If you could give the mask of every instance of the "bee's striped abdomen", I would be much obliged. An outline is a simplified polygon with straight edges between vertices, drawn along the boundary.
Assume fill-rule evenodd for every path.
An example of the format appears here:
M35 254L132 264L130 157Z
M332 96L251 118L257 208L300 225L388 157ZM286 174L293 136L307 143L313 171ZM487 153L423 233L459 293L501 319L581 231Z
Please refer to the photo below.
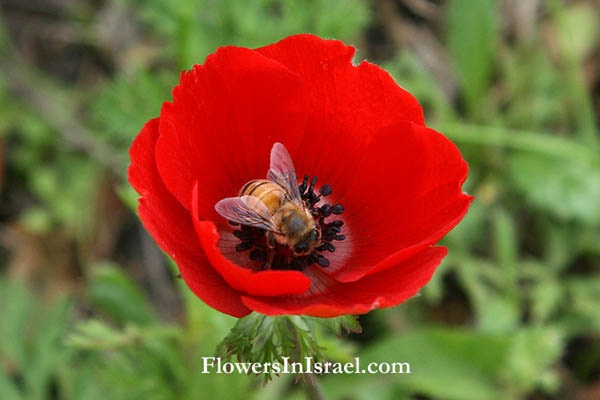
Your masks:
M257 198L264 203L273 215L280 208L282 199L285 195L284 190L277 184L265 179L258 179L249 182L244 185L240 191L239 196L252 196Z

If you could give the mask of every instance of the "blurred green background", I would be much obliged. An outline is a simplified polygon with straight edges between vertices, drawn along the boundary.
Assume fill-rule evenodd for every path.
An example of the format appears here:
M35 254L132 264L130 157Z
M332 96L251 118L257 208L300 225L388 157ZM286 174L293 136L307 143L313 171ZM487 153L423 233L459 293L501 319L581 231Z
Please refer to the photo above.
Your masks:
M200 62L220 45L262 46L292 34L308 32L357 46L357 60L367 59L384 67L423 104L428 124L449 136L458 146L471 167L466 190L476 198L463 222L443 240L450 253L421 294L400 306L360 316L364 333L343 338L323 337L330 359L344 361L360 355L362 362L409 361L412 375L331 375L318 378L325 399L600 399L600 160L598 127L600 92L600 2L547 0L179 0L0 0L0 400L35 399L260 399L307 399L309 391L288 374L264 387L260 379L243 375L200 374L202 356L210 356L236 320L208 308L188 290L135 217L136 196L125 181L129 146L147 119L157 116L182 70Z

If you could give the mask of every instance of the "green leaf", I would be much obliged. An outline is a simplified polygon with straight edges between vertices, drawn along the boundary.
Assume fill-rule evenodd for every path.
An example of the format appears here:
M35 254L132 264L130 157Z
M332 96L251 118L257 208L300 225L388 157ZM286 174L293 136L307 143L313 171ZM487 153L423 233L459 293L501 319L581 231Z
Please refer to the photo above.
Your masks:
M518 326L521 318L518 300L512 296L505 295L503 289L506 285L506 280L504 276L498 273L502 271L498 265L485 262L477 259L465 258L460 261L460 267L456 269L459 278L468 295L475 310L478 328L483 332L504 333L514 331Z
M551 213L564 220L574 219L587 224L596 224L600 223L600 172L600 167L597 163L593 164L582 162L567 162L532 154L518 153L511 156L509 162L509 171L516 185L525 195L526 200L533 206Z
M339 321L341 328L348 333L352 332L353 333L358 333L362 332L362 328L359 321L358 317L353 315L346 315L337 318Z
M484 233L488 225L489 205L484 201L480 201L477 196L475 201L471 203L469 210L460 224L451 231L444 240L455 249L469 249L474 248L483 243L487 243Z
M0 296L0 338L0 354L18 370L24 368L27 364L28 359L27 350L27 338L24 333L29 322L31 313L35 310L35 303L33 298L27 289L24 283L16 281L4 282Z
M133 325L127 325L124 329L120 330L110 326L104 322L99 320L91 319L78 324L75 331L71 333L67 340L67 344L70 346L83 349L113 349L122 347L135 346L139 344L147 345L157 338L162 339L178 338L179 332L176 328L166 325L153 325L149 327L141 327Z
M598 22L597 10L590 4L581 3L579 4L574 4L568 7L562 8L556 26L559 31L558 39L562 50L569 53L570 57L581 59L592 50L600 40L600 26Z
M490 84L496 46L498 23L497 19L498 13L495 1L491 0L451 0L446 16L447 32L449 40L448 44L456 69L457 74L462 86L467 104L471 112L475 112L481 99L485 96Z
M257 313L252 313L240 319L217 348L217 356L227 361L233 357L242 362L281 363L286 357L293 362L306 362L307 357L315 361L324 361L324 348L321 343L321 332L315 329L316 325L326 327L329 332L333 328L327 324L323 325L323 319L292 315L276 316L267 316ZM339 333L341 320L347 327L356 328L356 321L351 320L355 318L335 319L337 325L333 330ZM265 383L273 378L272 371L264 371L263 378ZM345 358L347 358L342 349L338 347L333 353ZM300 379L305 375L299 375Z
M531 291L531 310L533 318L537 321L546 321L561 303L565 296L565 290L560 281L551 277L537 279Z
M37 325L36 334L31 339L31 353L29 364L24 371L25 379L28 389L28 395L35 399L36 398L42 399L50 384L55 370L60 364L67 360L68 354L67 350L62 342L67 327L68 319L68 313L70 305L65 299L55 304L42 306L38 311L38 315L34 315Z
M55 382L55 371L68 361L69 351L61 342L67 327L70 303L64 299L49 303L40 301L32 295L29 289L24 283L16 281L0 282L0 352L0 398L5 399L21 398L28 399L44 399L51 385Z
M369 20L369 8L366 2L359 0L278 0L245 0L242 6L239 0L222 0L218 1L204 0L186 0L175 3L156 0L125 0L146 24L150 25L152 31L164 37L171 46L165 46L164 54L175 57L180 68L189 68L194 64L201 64L205 57L219 46L226 45L234 45L248 47L260 47L278 41L289 35L303 33L313 33L320 36L345 40L355 38Z
M93 365L97 378L110 398L124 399L135 398L162 399L179 398L175 392L181 387L187 376L183 358L177 346L180 342L180 330L173 326L157 324L143 326L127 325L122 329L117 329L99 320L89 320L78 324L66 341L67 345L81 356L93 357Z
M554 379L547 377L552 374L549 369L559 358L562 352L564 344L563 334L557 329L548 326L527 328L519 331L513 338L513 344L508 362L503 369L504 375L508 377L509 381L516 385L519 391L526 393L538 387L543 387L546 381L550 382Z
M493 215L494 249L496 261L503 270L504 284L504 288L508 295L516 296L518 273L518 243L517 230L514 221L509 213L501 207L494 211Z
M34 206L27 209L19 216L19 220L22 225L29 231L40 234L48 233L52 227L52 217L48 210L43 208Z
M143 68L130 74L120 74L102 88L94 98L90 108L91 112L92 122L106 139L117 148L126 149L147 121L160 115L160 108L162 103L170 98L169 91L177 82L178 74L167 71L151 72Z
M359 322L358 316L350 315L339 316L341 317L329 318L303 317L304 320L311 321L318 324L322 326L331 332L340 335L343 333L360 333L362 330L361 326Z
M597 17L594 10L586 6L574 7L566 7L560 0L550 0L546 2L551 16L551 20L558 29L557 42L558 52L561 56L562 72L564 83L564 95L575 119L577 134L581 142L593 148L598 148L598 130L594 102L588 89L582 64L582 59L585 52L590 50L598 40L598 30Z
M88 295L91 303L115 319L122 324L128 323L147 324L157 319L147 299L141 291L123 271L115 265L108 263L104 263L97 265L93 272L89 288Z
M6 375L3 368L0 371L0 397L4 400L20 400L24 399L15 384L10 377Z
M454 141L467 144L489 146L497 146L503 148L527 151L534 155L542 155L554 158L561 161L571 161L594 164L600 164L600 158L598 152L593 148L579 144L572 140L568 140L556 135L544 134L528 131L511 129L500 126L492 126L461 123L443 123L434 125L435 129L443 133Z
M519 305L515 299L503 296L502 291L500 294L492 292L487 292L478 299L477 307L478 323L479 329L484 332L511 332L518 327L521 317Z
M336 397L351 396L362 386L378 382L377 386L382 385L393 385L402 390L435 398L468 400L493 399L506 399L496 382L496 376L500 373L507 358L511 343L510 338L506 336L483 334L462 330L438 328L421 328L379 341L359 354L362 369L372 362L383 363L408 362L410 366L410 374L394 375L380 375L360 374L347 377L335 376L323 381L329 394L335 393Z
M576 319L576 327L578 331L593 333L597 333L600 329L600 314L598 311L598 306L600 303L600 278L577 277L568 279L566 285L569 295L569 311Z

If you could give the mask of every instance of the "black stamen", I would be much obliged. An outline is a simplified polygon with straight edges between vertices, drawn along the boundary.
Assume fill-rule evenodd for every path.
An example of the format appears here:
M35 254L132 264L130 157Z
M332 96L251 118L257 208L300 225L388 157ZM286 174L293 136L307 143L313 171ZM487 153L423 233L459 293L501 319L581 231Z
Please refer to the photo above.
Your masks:
M317 181L317 177L315 176L314 176L311 181L309 189L309 192L313 192L314 188L315 185Z
M241 252L248 250L253 247L253 244L250 242L243 242L241 243L236 245L235 247L236 251Z
M233 233L236 237L244 241L252 237L248 231L234 230Z
M321 255L317 255L317 263L322 267L326 267L330 265L330 263L328 259Z
M329 184L326 184L322 186L319 191L322 196L325 197L330 195L334 192Z
M343 213L344 209L342 205L341 204L337 204L331 207L331 212L334 214L338 215Z
M317 251L324 251L326 250L330 252L334 252L335 251L335 247L332 243L328 242L324 242L324 243L320 245L317 249Z
M333 226L331 226L327 228L327 231L330 232L337 233L341 232L341 228Z
M308 177L308 175L305 175L303 179L302 185L301 183L299 186L299 188L298 188L301 195L304 194L305 191L307 187Z
M319 210L320 214L324 217L329 217L327 216L331 215L331 207L329 204L325 204L319 208Z

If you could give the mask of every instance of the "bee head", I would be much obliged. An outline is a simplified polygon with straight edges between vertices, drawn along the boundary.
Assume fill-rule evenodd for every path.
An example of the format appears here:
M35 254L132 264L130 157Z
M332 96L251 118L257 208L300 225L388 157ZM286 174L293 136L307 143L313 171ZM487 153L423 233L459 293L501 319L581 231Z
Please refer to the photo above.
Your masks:
M281 227L282 233L286 240L287 244L291 249L295 256L301 256L310 253L314 248L318 246L321 240L321 230L317 227L311 214L292 203L288 203L281 209Z
M311 216L294 204L288 202L281 210L281 225L282 231L287 238L295 242L304 240L310 232L314 226L314 223Z

